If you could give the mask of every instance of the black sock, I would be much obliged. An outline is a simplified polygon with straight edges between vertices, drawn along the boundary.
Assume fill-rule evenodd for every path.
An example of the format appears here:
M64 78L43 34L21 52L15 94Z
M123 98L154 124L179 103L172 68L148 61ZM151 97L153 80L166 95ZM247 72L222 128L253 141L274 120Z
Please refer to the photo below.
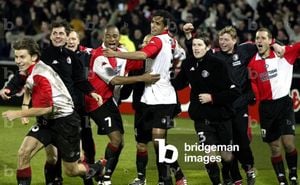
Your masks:
M244 169L245 173L246 172L250 170L253 170L254 163L254 159L252 151L249 145L241 147L240 146L240 151L236 152L234 152L234 155L238 160L241 164L243 169Z
M170 164L171 170L174 174L176 181L181 179L185 176L184 175L181 168L180 167L178 161L176 160L175 162Z
M225 162L222 158L221 162L222 164L222 169L221 167L223 181L228 180L226 181L231 180L230 170L231 166L230 167L231 163L229 163Z
M283 160L281 155L277 157L271 157L271 161L273 166L273 168L276 174L277 178L279 182L283 182L287 183L286 176L285 177L285 172Z
M82 148L84 152L85 160L86 163L93 164L95 161L95 144L92 135L91 127L89 125L85 125L85 127L83 127L81 132L82 144Z
M16 176L18 184L19 185L30 185L31 183L31 167L29 167L22 169L18 169L17 172Z
M213 185L217 185L220 184L221 180L220 182L220 171L217 163L215 161L214 163L210 163L205 165L206 169L210 179L213 184Z
M148 161L148 154L147 150L143 152L138 152L137 150L136 157L136 164L138 176L139 179L145 179L146 175L146 168Z
M159 182L164 182L166 184L170 181L171 177L170 170L170 165L169 165L165 163L160 163L159 160L159 154L158 149L159 148L155 147L156 159L157 171L158 169Z
M233 181L234 182L240 180L242 180L242 176L241 176L239 168L238 161L235 157L231 162L225 162L229 164L226 164L230 166L230 171L231 177Z
M55 170L54 168L55 172L55 180L58 181L63 181L62 174L62 164L61 153L58 149L57 152L57 160L55 166Z
M47 162L46 162L44 166L44 173L46 185L51 184L53 183L56 177L56 168L55 164L51 164Z
M104 176L104 180L110 180L111 177L115 169L118 162L120 153L121 153L122 147L115 147L110 143L108 143L108 144L105 151L105 159L107 160L106 164L106 168Z
M289 153L286 153L286 159L289 170L289 178L293 177L297 177L297 151L295 148L295 150Z

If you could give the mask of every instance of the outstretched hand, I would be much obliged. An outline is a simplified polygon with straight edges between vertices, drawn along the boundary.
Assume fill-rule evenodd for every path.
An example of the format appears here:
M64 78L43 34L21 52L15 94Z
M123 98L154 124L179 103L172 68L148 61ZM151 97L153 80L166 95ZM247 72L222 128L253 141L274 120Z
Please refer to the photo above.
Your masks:
M3 112L2 115L3 118L9 120L7 121L11 121L15 120L15 119L20 117L19 113L21 112L19 111L5 111L7 112Z
M116 54L117 52L109 48L105 48L104 50L103 48L103 56L108 57L116 57Z
M8 100L12 97L8 95L11 91L9 90L11 89L9 89L4 88L0 90L0 95L3 100Z
M147 72L143 74L142 77L144 82L148 84L154 84L156 82L160 79L160 74L150 74L150 72Z

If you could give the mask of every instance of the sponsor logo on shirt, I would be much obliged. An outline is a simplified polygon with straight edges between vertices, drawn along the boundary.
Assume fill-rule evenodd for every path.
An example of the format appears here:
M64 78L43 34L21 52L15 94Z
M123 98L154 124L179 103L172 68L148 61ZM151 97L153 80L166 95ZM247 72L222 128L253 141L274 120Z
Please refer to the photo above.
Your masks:
M265 72L259 74L259 76L261 80L261 81L265 81L269 80L278 76L278 72L277 69L275 69Z
M239 60L232 63L233 68L235 66L241 65L241 61Z

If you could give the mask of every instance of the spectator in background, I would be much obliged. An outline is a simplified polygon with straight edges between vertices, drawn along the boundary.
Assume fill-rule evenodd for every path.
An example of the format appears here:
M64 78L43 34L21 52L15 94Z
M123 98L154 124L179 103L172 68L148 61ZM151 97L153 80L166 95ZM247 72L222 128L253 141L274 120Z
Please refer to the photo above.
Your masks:
M128 33L129 35L129 30L127 26L129 25L124 25L120 30L120 38L119 42L128 52L132 52L136 51L135 45L134 44L132 40L130 39Z
M17 18L16 16L13 27L11 31L7 31L5 35L6 40L7 42L10 46L10 52L9 57L12 58L14 57L14 52L12 48L12 44L17 40L25 37L25 26L23 24L23 18L19 16Z
M216 29L219 30L225 27L226 26L232 25L231 20L229 18L229 13L228 13L229 11L227 7L222 3L218 3L217 6L216 11L217 9L217 16L215 24L216 25Z
M0 59L2 58L4 59L9 56L9 47L10 47L6 42L5 36L4 23L3 24L2 20L0 20Z
M300 40L300 24L297 23L292 26L291 25L289 21L290 16L289 13L285 13L283 17L283 19L284 27L289 36L290 43L291 42L293 43Z

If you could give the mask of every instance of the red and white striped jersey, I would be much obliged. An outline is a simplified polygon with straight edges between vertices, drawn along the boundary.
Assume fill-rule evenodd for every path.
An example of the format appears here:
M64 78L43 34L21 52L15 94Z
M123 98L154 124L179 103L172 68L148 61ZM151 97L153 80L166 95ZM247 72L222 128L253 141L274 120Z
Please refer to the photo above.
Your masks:
M177 102L176 94L175 90L170 81L170 69L172 66L172 61L175 57L179 58L183 56L185 57L185 53L180 47L175 39L171 37L166 33L160 35L152 37L151 41L141 50L146 53L147 57L153 60L147 60L145 68L146 71L150 71L154 74L160 74L160 79L156 83L152 84L146 84L144 92L142 96L141 101L145 103L150 105L165 104L176 104Z
M295 61L300 55L300 42L292 45L285 46L285 55L281 58L277 56L274 51L270 51L269 57L265 59L261 58L258 53L253 57L248 65L249 73L249 77L251 80L251 84L257 100L275 100L283 97L288 95L290 90L292 79L293 69L293 65Z
M72 114L73 112L74 105L70 94L63 82L59 76L52 68L41 61L40 61L30 67L28 71L29 75L27 78L25 86L27 88L31 91L32 101L32 107L37 108L43 108L53 106L53 112L47 115L44 115L45 118L50 119L55 119L60 117L64 117Z
M94 88L96 93L101 94L104 103L113 96L116 102L119 100L121 85L111 86L110 81L116 76L126 76L129 71L141 69L143 66L143 61L134 61L112 57L108 58L103 55L103 47L99 47L93 51L90 63L88 79ZM99 106L95 100L89 96L85 96L86 104L86 112L90 112L98 108ZM124 49L118 48L119 51L124 52Z

